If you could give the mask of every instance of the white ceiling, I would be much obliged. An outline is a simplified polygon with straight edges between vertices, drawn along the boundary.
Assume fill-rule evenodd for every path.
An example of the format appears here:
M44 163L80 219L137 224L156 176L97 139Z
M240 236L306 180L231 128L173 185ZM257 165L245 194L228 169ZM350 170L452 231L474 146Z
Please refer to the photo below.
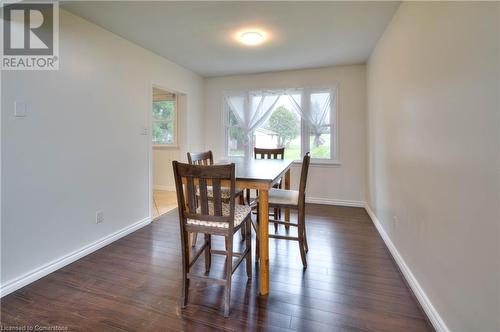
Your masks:
M340 65L364 63L367 59L398 6L400 2L207 2L128 2L122 1L100 2L79 2L64 2L63 8L156 53L205 77ZM259 27L270 33L270 40L264 44L256 47L248 47L238 44L233 37L234 33L244 27Z

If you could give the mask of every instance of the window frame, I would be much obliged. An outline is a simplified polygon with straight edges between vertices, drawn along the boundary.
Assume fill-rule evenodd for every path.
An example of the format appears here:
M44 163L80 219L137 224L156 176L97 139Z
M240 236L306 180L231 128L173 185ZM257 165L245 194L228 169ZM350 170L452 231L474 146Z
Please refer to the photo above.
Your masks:
M153 148L179 148L178 141L178 123L179 115L178 117L179 107L179 95L177 92L173 92L169 90L155 86L152 87L163 90L171 93L175 95L174 108L174 117L172 121L174 129L173 130L173 143L157 143L153 142L152 131L151 134L151 143ZM151 132L153 127L154 123L167 123L170 121L164 120L155 120L155 119L152 113L152 106L155 101L156 100L152 100L151 107ZM160 99L156 101L161 101Z
M310 95L314 93L326 92L330 92L332 102L330 106L330 158L311 158L311 164L316 165L321 165L333 167L342 165L339 159L338 139L339 141L338 102L339 96L338 89L338 85L333 86L289 88L287 89L271 89L278 91L301 91L301 107L304 108L306 102L310 104ZM251 89L243 91L229 91L224 94L223 101L223 112L224 142L225 158L238 156L230 156L229 135L229 128L234 127L229 125L229 115L230 109L226 103L225 96L233 94L244 93L254 90ZM306 152L310 151L310 127L306 120L300 117L301 139L301 155L303 156ZM297 158L293 164L301 164L302 160ZM310 106L308 104L307 112Z

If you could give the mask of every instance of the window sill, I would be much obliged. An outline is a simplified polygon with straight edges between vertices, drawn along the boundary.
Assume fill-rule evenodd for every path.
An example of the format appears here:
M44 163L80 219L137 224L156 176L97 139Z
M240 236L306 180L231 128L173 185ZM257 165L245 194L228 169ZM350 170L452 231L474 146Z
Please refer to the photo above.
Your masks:
M325 160L311 159L310 164L311 167L319 167L324 168L337 167L341 167L342 165L343 164L339 161L335 160ZM297 160L293 162L293 165L298 165L296 166L302 165L302 161L301 160Z

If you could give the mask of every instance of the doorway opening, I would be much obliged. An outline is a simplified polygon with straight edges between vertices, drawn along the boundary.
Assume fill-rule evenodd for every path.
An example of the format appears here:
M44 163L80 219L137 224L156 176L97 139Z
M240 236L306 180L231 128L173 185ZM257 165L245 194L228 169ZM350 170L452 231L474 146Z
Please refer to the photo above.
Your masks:
M175 191L175 185L172 167L172 160L179 160L180 152L179 123L180 115L183 105L183 94L153 85L152 90L151 120L152 168L152 198L151 203L152 219L155 220L159 218L163 215L173 210L177 207L177 199Z

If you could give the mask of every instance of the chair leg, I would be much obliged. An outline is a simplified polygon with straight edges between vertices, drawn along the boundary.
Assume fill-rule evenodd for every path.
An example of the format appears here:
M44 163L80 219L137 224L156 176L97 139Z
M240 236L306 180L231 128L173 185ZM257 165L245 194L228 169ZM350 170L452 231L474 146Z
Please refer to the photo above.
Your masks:
M255 254L256 260L255 258L255 263L258 263L260 258L260 254L259 253L260 249L260 245L259 240L260 239L256 238L256 247L255 251L256 250Z
M274 210L274 219L277 220L278 220L278 210L276 207ZM278 232L278 228L279 224L278 223L274 223L274 229L276 234Z
M281 220L282 220L282 209L280 208L276 209L278 210L278 219ZM279 189L284 189L282 188L283 186L283 178L282 178L279 183ZM288 233L289 230L289 226L286 226L285 224L285 228Z
M246 229L245 227L241 227L240 230L240 234L241 242L245 241L246 237Z
M194 247L196 246L197 238L198 233L197 232L193 232L192 234L191 232L191 246Z
M308 251L308 245L306 231L305 223L303 226L303 231L304 243L304 247L306 254Z
M252 277L252 261L251 256L252 258L252 254L251 241L252 243L251 236L251 215L247 220L244 227L246 228L246 232L245 236L246 240L246 248L247 252L245 260L246 260L246 268L247 276L250 280Z
M241 236L241 241L242 243L245 239L246 237L246 227L242 227L240 228ZM239 197L239 204L241 205L245 205L245 201L243 193L243 191Z
M257 226L255 230L256 237L256 251L255 255L256 259L255 258L255 263L258 263L260 258L260 254L259 253L260 249L259 236L259 220L258 205L257 207L256 226Z
M182 306L180 307L184 308L187 306L188 300L189 282L191 281L186 277L184 277L183 282L183 287L182 302Z
M211 265L211 235L209 234L205 234L205 243L207 243L207 245L205 248L205 274L208 275L210 271Z
M226 279L225 296L224 313L224 317L229 317L230 308L231 292L232 269L233 239L233 235L225 236L225 242L227 254L226 259Z
M183 247L183 255L182 259L183 263L182 272L183 273L182 286L181 307L184 308L186 307L188 300L189 282L191 281L186 277L189 272L189 237L189 233L185 232L182 232L183 239L182 243Z
M299 242L299 246L301 258L304 270L306 267L307 269L307 263L305 250L304 241L304 235L303 230L299 228L298 232Z
M303 265L303 269L307 268L306 251L305 249L307 245L304 241L305 239L305 217L304 212L299 210L298 213L298 225L299 223L298 230L299 246L301 258Z

